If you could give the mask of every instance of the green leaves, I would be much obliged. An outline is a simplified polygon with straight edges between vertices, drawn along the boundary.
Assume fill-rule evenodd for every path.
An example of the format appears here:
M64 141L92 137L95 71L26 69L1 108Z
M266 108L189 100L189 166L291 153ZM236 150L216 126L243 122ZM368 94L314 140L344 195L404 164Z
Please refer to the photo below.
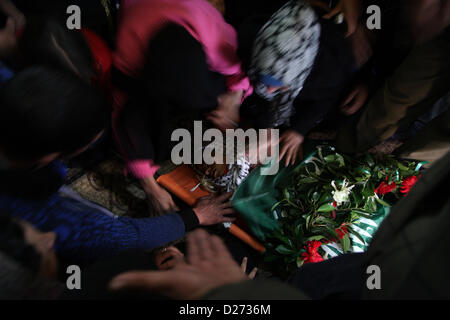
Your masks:
M375 189L388 177L388 181L400 181L409 176L417 174L414 170L418 163L405 161L401 162L390 156L375 156L371 154L367 154L357 157L339 154L329 147L323 146L317 148L316 153L303 163L290 172L291 176L283 180L284 184L278 186L279 194L278 202L273 205L272 209L277 211L281 233L268 235L269 243L265 243L271 258L278 257L273 263L284 263L287 269L293 269L303 265L301 254L309 241L318 241L323 243L338 242L341 246L344 252L350 252L352 248L352 237L360 245L365 243L364 238L356 232L352 225L360 223L361 218L376 219L375 214L381 207L390 207L391 198L387 201L378 197L375 193ZM333 191L336 191L330 182L334 181L340 186L345 179L349 186L353 186L346 201L341 203L337 208L333 206ZM398 188L392 192L393 196L399 193ZM346 226L348 234L342 234L346 231L342 226ZM290 177L292 183L288 183Z
M341 240L341 245L344 253L348 252L349 251L351 246L351 242L348 234L345 234Z
M283 255L289 255L293 253L294 253L294 251L290 249L289 250L286 246L282 245L280 245L276 247L275 251Z
M391 207L389 203L388 203L382 199L381 199L378 197L376 197L376 201L383 206L387 207Z
M312 236L306 239L306 241L320 241L324 239L326 239L326 237L322 235L315 235L317 236Z
M335 210L336 208L331 204L325 204L321 206L320 206L317 211L318 212L331 212Z

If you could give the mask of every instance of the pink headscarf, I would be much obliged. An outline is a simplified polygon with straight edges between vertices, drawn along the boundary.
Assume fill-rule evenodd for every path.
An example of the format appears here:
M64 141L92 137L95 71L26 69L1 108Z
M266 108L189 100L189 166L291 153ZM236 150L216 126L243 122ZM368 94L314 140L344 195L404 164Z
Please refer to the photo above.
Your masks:
M243 73L240 60L237 55L237 34L233 27L226 22L218 10L205 0L123 0L121 18L117 40L117 47L114 57L114 66L129 76L137 77L145 61L146 51L151 38L168 23L174 23L182 26L202 45L207 58L207 62L211 70L227 76L227 83L230 91L244 90L246 97L253 91L248 77Z
M205 53L210 70L224 75L227 79L227 86L229 91L244 90L244 97L249 96L253 90L248 77L243 72L240 60L237 55L237 34L233 27L226 22L218 10L205 0L122 0L119 28L117 38L116 51L113 57L113 65L125 74L134 78L138 77L145 62L146 55L150 41L163 27L170 23L174 23L183 27L201 44ZM154 174L158 167L150 159L141 159L137 160L127 160L127 170L138 178L145 178ZM113 128L120 110L125 104L127 97L125 93L117 89L113 93L114 106L113 119Z

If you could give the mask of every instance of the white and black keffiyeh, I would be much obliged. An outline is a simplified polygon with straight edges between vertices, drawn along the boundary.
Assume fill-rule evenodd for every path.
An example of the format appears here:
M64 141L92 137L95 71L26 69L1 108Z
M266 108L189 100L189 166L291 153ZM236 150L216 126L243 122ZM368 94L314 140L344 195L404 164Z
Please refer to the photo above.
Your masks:
M273 113L273 127L284 125L289 125L289 119L294 113L293 102L300 92L306 79L310 73L319 49L321 27L316 14L307 2L298 0L288 2L270 18L257 35L253 49L251 66L249 71L250 77L255 86L255 93L271 103L269 113ZM267 85L261 82L261 76L269 76L280 81L287 90L281 90L271 94L267 92Z

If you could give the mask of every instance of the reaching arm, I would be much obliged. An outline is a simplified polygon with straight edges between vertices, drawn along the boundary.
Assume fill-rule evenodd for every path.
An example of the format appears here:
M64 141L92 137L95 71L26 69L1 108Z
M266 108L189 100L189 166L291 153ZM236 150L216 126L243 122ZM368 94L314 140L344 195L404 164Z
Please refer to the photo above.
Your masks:
M153 249L180 238L188 231L198 226L198 219L192 210L185 211L152 218L134 219L126 217L109 216L76 200L56 195L44 201L26 201L9 197L0 197L0 206L6 209L13 215L29 222L42 231L55 231L58 235L55 247L56 251L63 259L79 263L88 262L115 255L121 251L137 249Z

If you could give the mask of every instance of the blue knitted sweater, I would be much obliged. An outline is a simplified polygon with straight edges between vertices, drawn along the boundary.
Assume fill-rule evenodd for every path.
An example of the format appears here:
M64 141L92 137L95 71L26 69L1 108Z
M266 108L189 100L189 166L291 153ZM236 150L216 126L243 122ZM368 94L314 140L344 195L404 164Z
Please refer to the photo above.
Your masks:
M88 263L98 259L112 256L122 251L138 249L152 249L181 238L187 230L199 223L191 209L187 212L175 213L153 218L134 219L126 217L112 217L81 202L63 196L57 192L52 192L36 195L40 190L35 189L35 193L26 195L25 189L30 189L28 176L19 188L13 187L22 179L19 174L0 172L0 212L4 212L27 221L42 231L54 231L57 235L55 249L59 257L67 261L79 263ZM46 183L50 184L59 176L60 180L64 169L61 164L55 163L42 177L47 177ZM36 188L51 190L55 189L32 181Z

